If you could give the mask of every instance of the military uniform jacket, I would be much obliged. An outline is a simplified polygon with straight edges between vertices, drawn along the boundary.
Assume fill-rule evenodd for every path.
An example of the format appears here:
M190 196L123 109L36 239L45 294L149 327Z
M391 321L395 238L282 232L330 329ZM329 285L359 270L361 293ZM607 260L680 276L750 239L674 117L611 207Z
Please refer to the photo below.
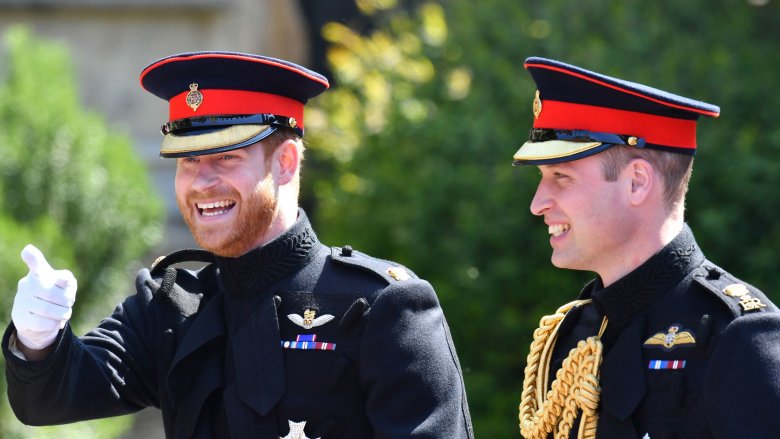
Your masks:
M161 408L167 438L207 437L258 438L473 438L461 371L447 325L432 286L396 264L366 256L347 247L330 249L319 242L302 210L295 226L274 241L237 259L219 258L203 252L175 253L149 271L141 270L136 280L137 293L118 306L112 315L83 337L75 337L67 326L58 339L55 351L41 362L27 362L10 354L8 346L13 324L3 338L9 399L20 421L33 425L55 424L124 414L150 406ZM212 262L196 271L165 266L195 256Z
M699 439L704 438L779 438L780 432L780 314L775 306L757 289L735 278L705 258L687 225L681 233L666 247L628 275L605 289L597 278L584 289L581 298L592 298L594 303L570 310L561 324L551 367L553 377L569 350L579 341L596 334L605 315L608 322L602 338L605 353L601 367L601 393L597 438Z

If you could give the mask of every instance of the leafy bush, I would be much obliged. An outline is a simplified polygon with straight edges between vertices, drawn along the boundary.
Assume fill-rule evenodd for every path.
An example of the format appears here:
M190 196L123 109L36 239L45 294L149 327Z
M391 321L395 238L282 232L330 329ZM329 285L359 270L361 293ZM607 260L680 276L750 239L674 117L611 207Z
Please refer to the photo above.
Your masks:
M394 0L357 0L358 6L375 20L374 30L364 36L338 23L327 24L322 33L331 45L328 55L337 86L316 100L317 108L307 116L307 137L311 151L305 181L316 205L315 220L323 240L343 244L406 264L435 286L449 321L464 372L477 437L518 437L517 412L529 342L540 317L573 298L592 274L553 269L545 225L527 211L539 176L534 168L512 168L511 156L525 140L532 121L533 82L521 65L528 55L545 56L722 105L722 119L701 121L698 158L688 203L688 220L708 257L778 298L776 261L780 226L772 219L780 204L775 188L780 184L780 168L772 161L780 147L780 128L773 119L780 111L776 80L776 42L780 36L778 3L736 2L727 7L702 0L682 2L642 2L459 0L414 2L415 8L400 7Z
M13 27L5 33L0 54L0 184L0 252L0 320L8 324L17 281L28 272L20 257L20 250L28 243L33 243L42 250L54 268L69 268L79 280L79 291L71 323L78 334L92 327L125 295L132 292L132 285L128 278L128 264L142 255L161 237L162 202L152 189L145 165L135 154L129 136L113 133L102 118L81 108L78 99L68 53L61 45L35 39L24 27ZM129 419L87 423L57 428L25 428L12 414L5 397L0 408L0 436L5 437L104 437L115 435L129 424ZM1 389L5 395L5 380Z

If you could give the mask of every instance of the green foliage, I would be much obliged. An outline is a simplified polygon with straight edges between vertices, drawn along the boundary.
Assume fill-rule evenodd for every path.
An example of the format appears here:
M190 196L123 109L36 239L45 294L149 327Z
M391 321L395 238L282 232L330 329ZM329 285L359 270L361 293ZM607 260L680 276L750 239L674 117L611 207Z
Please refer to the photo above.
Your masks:
M92 327L113 308L120 298L130 292L126 271L130 261L143 255L160 237L160 222L163 212L161 202L153 190L144 164L136 157L128 137L112 133L102 118L80 108L68 52L59 45L37 40L23 27L13 27L6 32L0 51L0 158L0 246L4 251L0 256L0 283L4 291L0 298L0 312L5 326L8 322L17 281L28 272L20 257L20 250L29 242L41 249L54 268L69 268L79 281L78 297L71 322L77 334ZM81 437L105 437L116 434L129 423L128 419L79 424L63 428L32 429L23 426L14 418L5 398L0 409L0 436L5 437L64 437L75 432Z
M464 372L477 437L518 437L517 412L528 345L540 317L575 297L591 274L553 269L545 225L528 211L538 176L534 168L511 168L511 156L525 139L532 120L533 82L521 65L527 55L546 56L721 105L724 115L718 120L701 120L698 157L688 203L688 220L707 256L779 299L770 287L778 283L778 271L773 269L780 240L780 227L771 219L780 208L775 188L780 184L780 168L771 160L780 147L780 128L773 119L780 112L776 77L779 3L731 2L727 6L701 0L682 2L645 2L458 0L417 2L415 9L397 7L396 2L360 0L356 3L379 23L374 31L364 36L333 22L322 31L332 46L328 54L338 86L316 100L317 107L307 118L307 137L311 151L306 178L318 209L314 217L324 241L345 244L406 264L435 286L451 327Z

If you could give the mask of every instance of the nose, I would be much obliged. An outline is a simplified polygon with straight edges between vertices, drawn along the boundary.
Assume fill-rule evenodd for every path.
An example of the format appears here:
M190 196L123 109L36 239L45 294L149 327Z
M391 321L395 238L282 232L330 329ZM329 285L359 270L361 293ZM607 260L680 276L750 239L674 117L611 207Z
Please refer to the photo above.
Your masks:
M551 208L552 204L552 200L545 188L542 182L540 182L533 198L530 205L530 210L532 214L538 216L542 216L547 210Z
M191 190L198 192L206 192L210 189L218 185L219 181L219 175L209 164L201 163L196 172L192 181Z

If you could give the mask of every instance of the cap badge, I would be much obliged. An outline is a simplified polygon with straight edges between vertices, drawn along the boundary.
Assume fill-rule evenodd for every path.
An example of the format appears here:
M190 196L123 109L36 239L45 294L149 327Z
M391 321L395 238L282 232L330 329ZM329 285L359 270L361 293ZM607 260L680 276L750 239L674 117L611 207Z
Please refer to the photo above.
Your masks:
M285 436L278 439L311 439L306 436L304 430L307 421L299 422L288 421L289 429L289 433ZM315 439L320 439L319 437Z
M290 128L296 128L297 126L297 121L294 117L290 117L288 120L288 124Z
M401 267L393 266L386 269L387 274L397 281L402 281L410 279L411 277L407 271Z
M198 83L191 83L189 86L190 90L186 96L186 104L194 111L196 111L203 101L203 95L198 89Z
M656 347L660 347L665 350L671 350L678 346L691 345L695 345L696 341L694 335L689 331L685 330L681 331L681 326L676 324L669 327L666 333L659 332L647 339L644 343L645 346Z
M302 316L295 314L289 314L288 317L293 323L306 329L309 329L323 325L334 319L334 315L325 314L319 317L316 317L316 311L312 309L306 309Z
M745 312L759 310L768 306L762 302L760 298L751 296L747 287L742 284L732 284L725 287L722 291L724 294L730 297L739 298L740 300L739 304Z
M535 97L533 103L533 109L534 119L538 119L542 111L542 103L540 98L540 94L539 90L536 90Z

